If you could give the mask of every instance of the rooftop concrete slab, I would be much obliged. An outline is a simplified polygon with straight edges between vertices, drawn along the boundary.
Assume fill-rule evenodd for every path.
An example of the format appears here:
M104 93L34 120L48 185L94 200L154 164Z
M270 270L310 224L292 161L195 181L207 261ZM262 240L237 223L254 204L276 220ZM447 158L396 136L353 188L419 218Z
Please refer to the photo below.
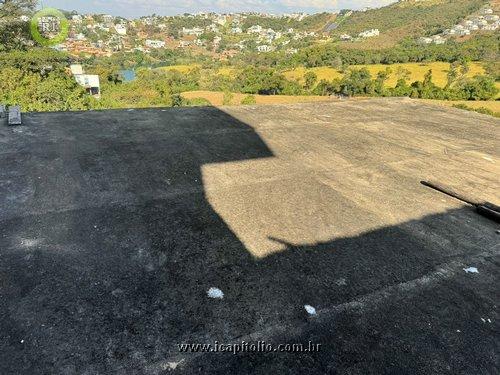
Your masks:
M500 372L500 237L498 225L476 214L469 206L421 185L420 180L433 179L477 198L500 204L500 121L488 116L424 104L405 99L377 99L293 105L25 114L22 127L0 126L0 374L318 373L357 374L403 373L420 374L494 374ZM321 344L319 353L180 353L178 344L242 343L249 342ZM224 299L210 299L206 293L212 286L223 290ZM303 305L312 305L318 314L310 317ZM465 273L467 267L476 267L479 273Z

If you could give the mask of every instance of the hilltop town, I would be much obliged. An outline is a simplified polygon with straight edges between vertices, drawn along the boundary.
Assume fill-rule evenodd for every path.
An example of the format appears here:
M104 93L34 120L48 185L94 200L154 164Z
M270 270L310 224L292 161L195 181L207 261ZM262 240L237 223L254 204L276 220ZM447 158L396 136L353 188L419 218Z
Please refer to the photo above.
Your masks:
M320 30L312 31L307 20L314 20L321 17L300 13L279 15L247 13L226 14L198 13L171 17L152 16L131 20L109 15L90 15L71 14L71 33L67 41L57 48L73 54L90 54L100 56L110 56L117 51L150 53L154 49L187 49L194 53L209 54L215 57L226 58L244 51L270 52L277 50L283 50L291 54L297 53L297 49L316 40L327 40L326 35ZM336 16L332 14L321 18L331 18Z
M379 26L364 29L354 33L337 33L345 24L349 24L349 18L371 10L366 8L358 11L344 10L334 13L324 13L312 15L300 13L278 15L261 13L236 13L224 14L208 13L186 14L172 17L150 16L131 20L110 15L80 14L73 12L68 14L71 25L69 38L57 48L76 56L85 55L110 56L117 52L131 53L135 52L150 53L154 50L182 50L219 59L227 59L246 52L268 53L275 51L291 55L296 54L301 48L315 44L334 42L346 42L355 43L361 40L383 36ZM496 31L500 26L500 16L489 6L484 6L478 11L451 27L431 35L414 36L421 44L443 44L447 41Z

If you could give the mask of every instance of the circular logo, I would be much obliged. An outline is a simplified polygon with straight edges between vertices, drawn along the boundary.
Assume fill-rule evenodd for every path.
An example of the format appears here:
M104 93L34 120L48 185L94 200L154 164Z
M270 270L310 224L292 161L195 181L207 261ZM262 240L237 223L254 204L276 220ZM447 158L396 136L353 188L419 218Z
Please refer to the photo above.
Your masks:
M62 12L54 8L44 8L35 14L31 20L30 26L31 34L34 40L43 46L53 46L61 43L67 38L69 31L69 23L68 21Z

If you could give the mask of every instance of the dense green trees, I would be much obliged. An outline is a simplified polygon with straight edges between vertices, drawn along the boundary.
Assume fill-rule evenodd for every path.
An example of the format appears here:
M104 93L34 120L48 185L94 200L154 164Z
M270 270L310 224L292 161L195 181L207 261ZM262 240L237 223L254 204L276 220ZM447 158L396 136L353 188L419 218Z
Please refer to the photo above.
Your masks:
M49 111L72 110L81 110L91 108L94 103L94 99L87 94L84 89L77 85L73 78L59 72L51 72L45 75L24 70L14 67L7 67L0 70L0 102L5 104L12 105L20 104L25 111Z
M27 16L31 15L37 3L37 0L0 0L0 51L24 48L27 42L30 38L29 29L29 24L21 20L21 16Z
M500 51L500 33L492 35L484 35L462 42L449 41L441 45L422 45L412 40L405 40L398 45L387 49L362 49L344 48L336 43L317 44L300 49L298 53L292 56L288 56L281 52L262 54L250 53L235 57L231 62L235 65L241 67L252 65L271 67L282 69L300 66L310 67L331 66L337 68L344 66L368 64L387 64L413 62L430 62L434 61L453 62L462 60L490 62L493 71L499 59Z
M67 55L48 49L34 48L27 51L14 51L0 53L0 102L7 104L20 104L24 110L33 111L48 111L89 109L95 104L94 99L88 96L84 89L79 86L72 77L67 74L67 68L69 61Z

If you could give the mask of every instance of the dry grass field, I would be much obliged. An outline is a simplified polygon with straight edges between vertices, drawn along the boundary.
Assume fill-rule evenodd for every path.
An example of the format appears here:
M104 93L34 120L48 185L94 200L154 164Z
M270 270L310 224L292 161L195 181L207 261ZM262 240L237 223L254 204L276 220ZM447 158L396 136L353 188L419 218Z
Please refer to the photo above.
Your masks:
M166 66L158 68L157 67L158 70L171 71L175 70L181 73L185 74L190 72L194 69L198 67L198 65L197 64L193 64L191 65L178 65Z

